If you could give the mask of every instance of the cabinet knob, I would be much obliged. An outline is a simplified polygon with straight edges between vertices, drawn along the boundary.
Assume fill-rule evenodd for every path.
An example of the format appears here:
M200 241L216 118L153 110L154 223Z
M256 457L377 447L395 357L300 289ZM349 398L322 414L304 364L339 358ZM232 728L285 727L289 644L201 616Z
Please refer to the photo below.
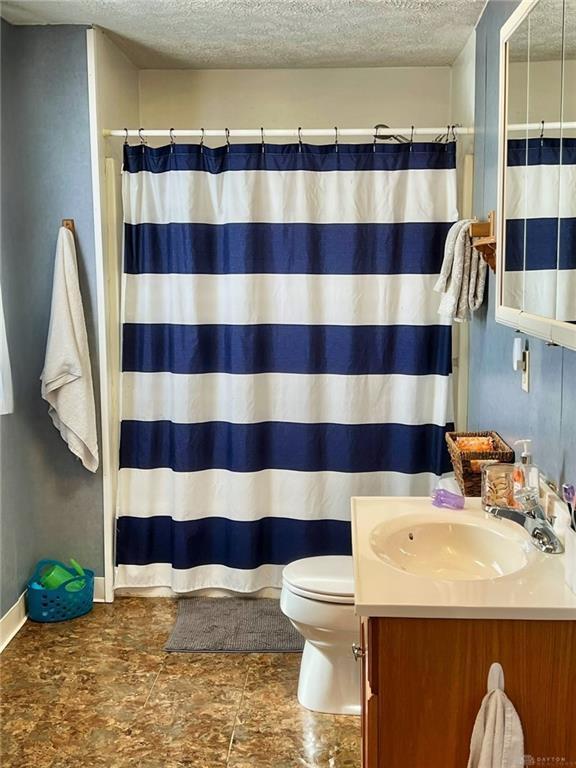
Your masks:
M357 661L365 656L365 652L363 648L358 644L353 642L352 647L352 651L355 661Z

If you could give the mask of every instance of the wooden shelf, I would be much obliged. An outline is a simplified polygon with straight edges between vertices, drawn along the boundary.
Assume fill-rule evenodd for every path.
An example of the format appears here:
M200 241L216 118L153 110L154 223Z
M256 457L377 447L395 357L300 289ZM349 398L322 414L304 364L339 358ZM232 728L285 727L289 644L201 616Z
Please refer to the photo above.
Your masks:
M494 272L496 268L496 246L497 246L494 228L495 226L495 211L491 211L487 221L471 222L469 231L472 241L473 247L480 252L483 258Z

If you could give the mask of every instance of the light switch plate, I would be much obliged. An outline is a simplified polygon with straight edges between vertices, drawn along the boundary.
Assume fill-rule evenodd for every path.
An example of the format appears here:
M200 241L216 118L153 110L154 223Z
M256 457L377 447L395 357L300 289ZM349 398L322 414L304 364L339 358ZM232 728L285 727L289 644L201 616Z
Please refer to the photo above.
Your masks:
M530 354L529 350L525 349L523 354L524 360L524 367L522 371L522 391L529 392L530 366Z

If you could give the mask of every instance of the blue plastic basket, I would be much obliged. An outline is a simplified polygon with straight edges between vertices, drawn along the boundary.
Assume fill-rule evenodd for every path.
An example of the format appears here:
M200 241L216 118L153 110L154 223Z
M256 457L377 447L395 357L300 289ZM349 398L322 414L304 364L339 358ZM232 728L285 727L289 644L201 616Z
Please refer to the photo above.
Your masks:
M69 620L83 615L92 610L94 590L94 571L84 568L84 575L80 575L64 563L54 560L41 560L37 565L34 573L27 586L27 597L28 615L31 620L39 622L55 622ZM58 564L70 573L71 578L55 589L44 589L40 584L41 571L54 564ZM84 581L84 585L80 589L76 585ZM74 592L69 588L74 583Z

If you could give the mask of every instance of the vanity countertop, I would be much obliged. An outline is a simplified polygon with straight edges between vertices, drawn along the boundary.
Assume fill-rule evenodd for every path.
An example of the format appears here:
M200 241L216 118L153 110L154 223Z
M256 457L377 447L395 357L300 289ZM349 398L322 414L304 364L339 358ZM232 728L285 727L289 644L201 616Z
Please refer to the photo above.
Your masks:
M352 502L352 531L355 586L355 610L358 615L379 617L461 618L576 620L576 596L564 582L564 555L544 554L532 546L529 536L520 525L506 520L496 520L482 510L479 498L467 499L463 511L440 510L433 506L429 497L353 497ZM394 520L395 526L400 517L406 517L406 526L415 515L429 516L432 523L439 515L444 521L463 522L485 521L492 526L496 524L516 540L523 539L527 562L520 570L495 578L472 580L452 580L412 574L384 561L375 554L371 544L376 526Z

